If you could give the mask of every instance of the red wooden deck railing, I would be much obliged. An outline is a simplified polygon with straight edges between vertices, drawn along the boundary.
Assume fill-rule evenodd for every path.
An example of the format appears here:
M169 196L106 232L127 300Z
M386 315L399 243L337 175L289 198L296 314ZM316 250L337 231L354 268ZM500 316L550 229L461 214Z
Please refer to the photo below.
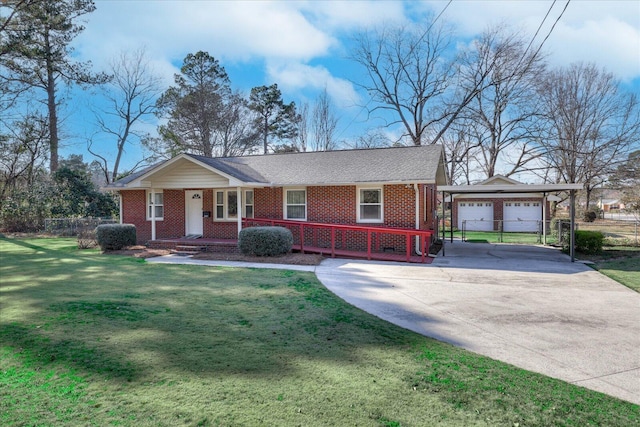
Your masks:
M341 256L383 260L387 260L425 263L429 259L427 255L432 238L434 232L426 230L391 228L305 222L301 221L258 218L243 218L243 227L260 226L280 226L290 229L294 237L294 243L293 248L303 253L308 252L326 254L332 257ZM419 255L413 256L414 238L419 242ZM405 254L398 253L397 249L400 244ZM388 243L392 246L383 246Z

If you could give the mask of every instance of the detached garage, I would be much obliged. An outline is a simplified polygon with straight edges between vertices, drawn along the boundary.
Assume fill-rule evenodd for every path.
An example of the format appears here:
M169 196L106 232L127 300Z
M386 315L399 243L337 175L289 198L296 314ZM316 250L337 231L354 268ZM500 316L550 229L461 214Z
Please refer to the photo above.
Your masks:
M510 186L520 189L527 184L506 177L498 175L472 186L466 186L477 190L477 193L453 194L453 216L454 222L460 230L464 228L469 231L487 231L502 230L506 232L537 232L541 230L541 224L544 218L548 218L548 202L547 206L547 212L543 215L544 193L537 193L507 192ZM496 192L491 192L494 187Z
M570 202L570 254L572 263L575 259L574 235L575 225L575 192L584 188L584 184L578 183L550 184L525 184L503 176L498 175L488 179L476 185L447 185L437 187L442 193L442 201L451 201L452 206L450 219L452 224L460 226L464 223L468 231L476 230L481 231L491 230L516 231L542 232L542 243L546 245L546 235L549 227L542 227L549 219L549 202L561 200L557 196L558 192L568 193ZM453 226L450 231L450 240L453 244ZM444 240L446 230L442 229L442 235ZM446 217L443 203L443 219ZM443 256L446 249L443 245ZM487 228L490 222L492 228Z

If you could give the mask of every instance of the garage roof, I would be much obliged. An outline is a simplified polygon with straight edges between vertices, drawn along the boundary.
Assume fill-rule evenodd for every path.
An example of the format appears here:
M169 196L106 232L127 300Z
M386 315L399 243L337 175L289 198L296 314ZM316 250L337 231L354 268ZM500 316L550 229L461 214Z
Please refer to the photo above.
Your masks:
M578 183L566 183L564 184L518 184L496 185L454 185L438 186L438 190L452 194L473 194L496 193L548 193L573 190L580 190L584 188L584 184Z

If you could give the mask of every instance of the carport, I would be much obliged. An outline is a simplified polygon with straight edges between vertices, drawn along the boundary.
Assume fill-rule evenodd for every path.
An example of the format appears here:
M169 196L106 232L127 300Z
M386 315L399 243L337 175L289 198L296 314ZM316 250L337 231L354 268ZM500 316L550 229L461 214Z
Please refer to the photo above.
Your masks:
M542 218L544 224L546 224L546 211L547 195L568 191L570 196L570 252L571 262L575 262L575 197L576 191L584 188L584 184L576 183L567 183L565 184L539 184L493 185L484 187L473 185L455 185L441 186L438 188L442 193L442 218L445 219L445 206L446 194L449 194L452 201L452 206L450 218L451 223L450 232L450 241L453 242L453 196L463 194L472 194L515 193L519 194L530 193L543 193ZM446 238L445 231L443 225L442 232L443 242L442 255L446 256L445 242ZM546 242L546 228L543 224L543 242Z

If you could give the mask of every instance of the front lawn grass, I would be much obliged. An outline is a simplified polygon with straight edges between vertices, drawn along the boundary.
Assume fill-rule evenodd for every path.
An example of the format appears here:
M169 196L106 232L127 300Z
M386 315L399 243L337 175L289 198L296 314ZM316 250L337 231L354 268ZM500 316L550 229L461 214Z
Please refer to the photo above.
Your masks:
M541 244L540 239L543 238L535 233L517 232L505 232L501 233L498 231L465 231L465 240L474 243L506 243L529 244ZM550 244L555 243L557 239L550 235L547 235L547 243ZM462 231L454 231L453 235L457 238L462 238ZM450 236L450 232L446 232L446 236L445 239Z
M594 268L603 274L640 293L640 247L626 246L605 246L600 254L590 255L579 254L579 259L588 260L594 262Z
M349 425L374 426L588 426L640 426L640 406L527 371L409 332L358 310L329 293L310 273L287 271L148 264L138 259L105 255L93 250L77 251L73 239L0 239L0 425L241 426L326 426Z

